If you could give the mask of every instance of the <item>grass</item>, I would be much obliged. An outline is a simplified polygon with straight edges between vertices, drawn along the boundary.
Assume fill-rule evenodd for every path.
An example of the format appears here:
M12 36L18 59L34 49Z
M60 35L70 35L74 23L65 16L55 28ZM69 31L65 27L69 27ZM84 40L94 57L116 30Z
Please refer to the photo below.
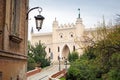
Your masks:
M67 80L63 77L61 78L59 79L61 80Z

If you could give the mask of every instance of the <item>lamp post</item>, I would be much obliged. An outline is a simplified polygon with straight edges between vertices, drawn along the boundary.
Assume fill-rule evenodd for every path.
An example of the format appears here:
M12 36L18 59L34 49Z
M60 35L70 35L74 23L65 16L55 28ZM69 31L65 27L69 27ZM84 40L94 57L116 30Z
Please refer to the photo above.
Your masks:
M32 10L37 9L38 9L39 13L39 15L38 15L34 17L36 22L36 29L38 29L38 32L42 27L43 21L45 18L41 15L40 14L42 12L42 8L40 7L33 7L35 8L31 8L27 13L26 20L28 20L28 15Z
M59 72L61 69L60 60L60 56L58 56L59 66Z
M65 68L67 71L67 58L65 58Z

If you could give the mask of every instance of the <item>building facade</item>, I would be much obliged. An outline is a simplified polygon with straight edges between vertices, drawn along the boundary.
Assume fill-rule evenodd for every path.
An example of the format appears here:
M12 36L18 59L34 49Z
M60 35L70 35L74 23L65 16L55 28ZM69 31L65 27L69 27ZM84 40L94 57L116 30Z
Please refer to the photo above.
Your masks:
M78 38L82 38L82 36L84 36L87 32L87 35L89 31L85 30L85 27L82 21L82 17L81 19L79 15L74 25L73 23L71 24L67 24L69 25L63 24L65 25L59 25L57 20L55 19L53 22L52 27L53 29L51 33L42 33L34 34L32 31L31 36L31 44L34 45L40 41L46 46L47 57L49 57L54 61L58 61L58 55L61 59L63 58L67 58L69 53L73 51L75 51L79 52L79 56L83 54L83 51L81 47L80 49L80 45L76 43L76 39Z
M28 10L28 0L0 0L0 80L26 80L27 56L27 25L26 14Z

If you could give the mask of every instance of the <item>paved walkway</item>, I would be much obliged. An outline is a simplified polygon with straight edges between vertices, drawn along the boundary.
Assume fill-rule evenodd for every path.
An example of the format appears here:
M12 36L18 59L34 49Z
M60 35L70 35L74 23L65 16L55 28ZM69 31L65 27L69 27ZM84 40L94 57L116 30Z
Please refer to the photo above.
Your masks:
M27 80L48 80L50 76L58 72L59 70L59 65L53 65L51 66L50 66L42 70L41 72L27 78ZM65 68L65 65L61 65L61 70Z

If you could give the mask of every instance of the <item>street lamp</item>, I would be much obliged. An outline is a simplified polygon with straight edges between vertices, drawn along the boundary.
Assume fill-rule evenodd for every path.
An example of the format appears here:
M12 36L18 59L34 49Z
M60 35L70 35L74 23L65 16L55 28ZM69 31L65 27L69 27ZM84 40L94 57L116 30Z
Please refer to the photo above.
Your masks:
M59 66L59 72L61 70L60 61L60 56L58 56Z
M34 17L35 19L36 25L36 29L38 29L38 32L42 27L43 21L45 18L41 15L40 14L42 12L42 8L40 7L33 7L35 8L31 8L27 13L26 20L28 20L28 15L30 12L31 11L35 9L38 9L39 13L39 15L38 15Z

